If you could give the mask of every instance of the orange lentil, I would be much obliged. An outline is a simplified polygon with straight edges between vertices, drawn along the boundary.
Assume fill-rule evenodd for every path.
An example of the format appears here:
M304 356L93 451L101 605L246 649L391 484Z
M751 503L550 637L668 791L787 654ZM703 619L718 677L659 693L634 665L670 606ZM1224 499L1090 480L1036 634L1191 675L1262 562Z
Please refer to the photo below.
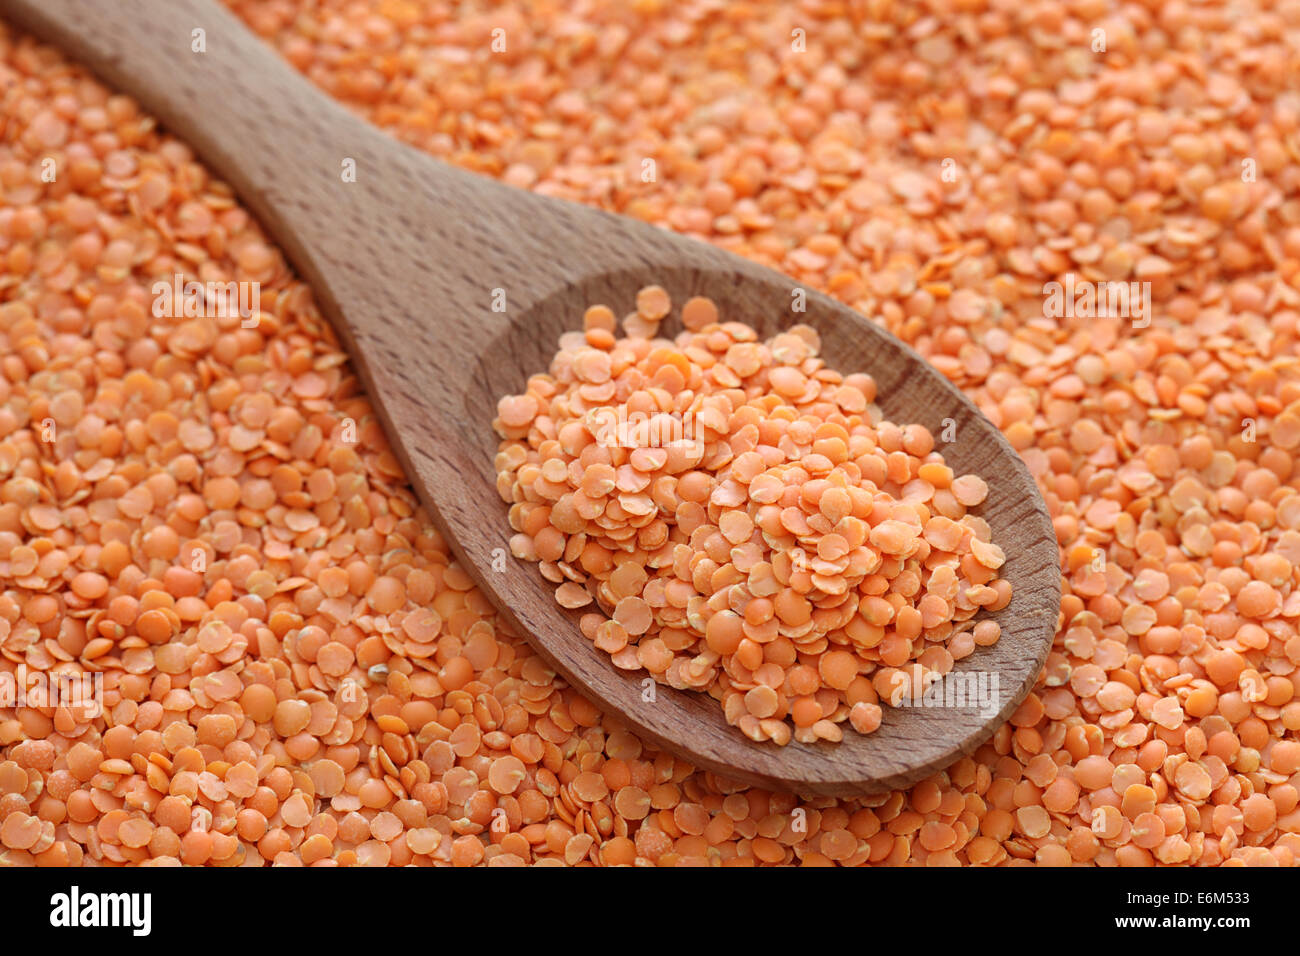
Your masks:
M514 506L512 528L526 540L514 553L548 562L592 540L606 553L618 553L657 505L643 490L656 480L675 482L674 513L665 515L657 547L673 549L673 560L643 567L647 551L557 585L557 601L570 609L595 602L613 621L595 625L593 641L622 669L644 669L661 682L708 692L725 680L749 687L723 699L725 717L755 740L841 740L844 720L859 734L880 727L879 705L846 694L859 676L883 663L897 667L925 653L912 643L923 628L936 629L969 619L983 606L1010 601L1009 587L995 575L1005 558L964 509L985 499L988 486L973 474L952 478L941 461L931 461L934 437L917 424L903 428L863 416L876 389L865 375L844 378L820 364L816 332L798 325L756 347L757 333L736 322L717 323L719 310L711 301L698 296L688 302L686 329L668 346L648 348L648 332L633 325L611 347L645 357L616 371L600 345L565 339L553 365L573 373L547 390L585 396L582 413L559 418L528 393L501 399L495 426L500 434L498 488ZM651 394L637 388L668 367L681 383L706 382L676 424L701 423L729 441L727 414L744 429L786 429L789 445L763 444L716 469L702 467L703 444L687 455L655 433L617 435L629 463L615 470L608 452L594 456L584 449L611 447L604 433L651 403ZM863 460L901 484L928 465L940 488L952 485L951 517L939 516L863 482ZM672 308L665 289L650 285L636 297L637 316L657 324ZM519 509L539 492L551 503L549 525L530 526ZM755 395L744 406L718 404L714 390L744 385ZM805 395L809 375L834 386L830 418L818 388ZM988 646L1000 635L996 623L984 620L976 628L974 643ZM823 638L833 628L843 628L850 649L829 648ZM807 663L789 679L781 666L794 664L802 646ZM613 314L607 306L590 307L584 325ZM987 598L959 603L958 594L980 588ZM850 441L871 458L848 462ZM786 682L801 699L790 701L779 693ZM614 381L597 399L589 387ZM882 590L899 596L899 607L879 596ZM610 504L583 511L592 499ZM792 541L789 547L759 533Z
M104 713L87 721L25 709L0 725L0 841L12 862L405 864L566 861L580 795L595 796L574 859L604 865L888 863L1294 865L1300 716L1294 565L1300 552L1300 383L1295 364L1297 263L1295 121L1275 40L1288 13L1210 3L1148 19L1095 91L1068 50L1037 44L1035 31L1067 24L1048 4L1017 17L963 17L941 4L927 29L897 32L885 63L841 4L726 17L726 30L683 37L680 10L656 3L594 5L565 42L536 46L523 68L477 54L483 28L472 8L452 9L433 32L413 30L409 3L288 4L273 17L253 0L228 4L315 81L378 123L467 168L714 240L868 312L941 368L1002 428L1041 487L1063 552L1061 633L1029 706L982 748L906 794L820 802L796 831L783 796L727 785L645 745L605 715L585 710L475 591L396 470L370 407L305 288L231 194L137 108L52 51L0 25L0 66L19 79L2 103L0 256L12 281L0 306L0 612L7 656L35 671L98 669L105 675ZM801 653L790 632L826 624L816 562L838 562L893 516L827 488L809 479L791 502L757 445L778 446L802 425L771 418L727 453L746 508L702 460L672 482L632 487L664 466L581 453L583 495L558 507L562 525L582 511L643 524L616 549L590 542L568 557L540 466L517 518L539 555L601 582L670 540L660 510L701 534L679 581L647 603L653 616L675 608L676 628L602 632L612 654L658 638L675 661L691 631L692 600L750 535L786 535L823 519L847 522L803 546L799 564L748 571L762 596L693 613L751 675L774 663L792 723L809 731L822 720L820 654ZM647 294L627 320L599 307L583 316L584 373L609 380L645 360L647 395L728 391L729 376L757 367L754 391L847 417L875 413L876 384L862 375L831 381L798 335L740 342L711 299L684 300L680 325L706 343L687 360L619 350L619 332L675 330L667 291ZM988 489L937 460L963 434L883 428L879 455L832 429L799 439L806 452L882 486L907 474L930 517L876 533L880 544L941 543ZM151 281L177 272L274 283L253 326L211 316L152 317ZM839 635L867 652L907 660L926 616L871 571L865 612ZM1150 282L1152 317L1049 308L1043 289L1067 273ZM536 422L568 385L539 375L497 411L507 428ZM872 680L884 659L864 662L839 701L858 733L881 722ZM915 99L920 80L946 116L965 190L939 180L933 119ZM751 62L796 26L807 29L798 85ZM607 160L632 142L673 171L629 189ZM511 34L560 16L555 7L507 2L492 10ZM955 571L993 585L998 555L977 535ZM990 32L1019 51L992 74L969 30ZM998 638L991 620L944 641L954 659ZM705 443L732 432L730 400L701 411ZM400 59L422 64L420 88L356 79L389 76ZM1209 77L1210 110L1167 73ZM139 772L158 797L114 796L128 773ZM539 69L562 90L536 112ZM651 56L666 84L627 68ZM1243 157L1258 161L1258 182L1242 181ZM44 158L57 158L57 183L40 179ZM1026 145L993 157L983 140ZM633 597L622 571L609 597ZM512 843L490 828L499 806ZM919 70L946 50L943 70ZM583 95L561 92L581 74Z

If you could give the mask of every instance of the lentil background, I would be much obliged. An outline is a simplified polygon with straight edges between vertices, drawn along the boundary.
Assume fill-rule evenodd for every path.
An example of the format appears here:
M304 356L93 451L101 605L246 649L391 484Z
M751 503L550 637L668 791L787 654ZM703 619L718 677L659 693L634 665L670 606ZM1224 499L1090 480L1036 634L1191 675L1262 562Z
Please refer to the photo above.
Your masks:
M496 617L420 510L312 296L229 193L148 117L48 48L0 30L0 667L103 672L107 712L94 720L67 709L0 710L0 862L23 864L900 864L1295 865L1298 850L1300 495L1292 457L1300 441L1300 91L1300 5L1072 2L536 3L486 7L405 0L231 3L233 10L315 82L405 142L507 182L661 223L777 267L875 316L967 390L1023 454L1056 519L1065 589L1058 640L1036 691L985 748L908 791L843 802L745 789L650 749L563 684ZM226 319L154 319L149 287L178 271L196 279L260 281L263 313L253 330ZM1150 281L1155 320L1049 317L1042 285L1071 271L1084 279ZM55 158L58 181L41 181L42 159Z

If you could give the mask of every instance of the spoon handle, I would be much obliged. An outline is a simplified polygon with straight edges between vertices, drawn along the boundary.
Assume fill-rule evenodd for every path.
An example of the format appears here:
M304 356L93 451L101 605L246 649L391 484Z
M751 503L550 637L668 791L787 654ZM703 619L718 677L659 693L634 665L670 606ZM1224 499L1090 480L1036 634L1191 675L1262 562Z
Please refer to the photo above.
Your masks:
M440 347L427 356L432 377L446 380L459 406L467 367L457 356L477 355L504 335L508 316L496 305L508 290L509 315L516 315L585 274L608 271L656 250L667 255L668 241L660 231L584 207L547 199L456 168L394 140L316 88L215 0L0 0L0 15L77 58L111 86L132 96L232 187L313 290L322 309L359 365L368 385L382 388L383 369L369 369L382 355L407 351L414 333L436 337Z
M330 162L334 182L341 182L341 164L350 136L367 141L379 134L307 81L219 4L208 0L0 0L0 15L73 55L117 90L127 93L197 153L210 168L231 184L278 241L290 241L297 230L297 206L315 199L313 177L303 175L305 165ZM337 202L349 202L348 190L338 190Z
M528 304L529 293L564 281L553 259L534 255L531 266L517 266L503 250L520 252L520 224L539 221L540 198L465 172L401 144L320 91L215 0L0 0L0 15L81 61L114 89L129 94L191 148L207 167L229 184L313 290L322 310L349 349L369 389L386 405L397 386L388 374L401 363L389 357L420 348L420 337L437 341L427 356L428 380L407 387L425 392L425 408L446 409L449 401L429 393L429 382L445 382L458 404L466 368L457 354L475 354L503 332L506 316L489 311L491 287L512 276L511 309ZM504 261L495 282L485 282L473 268ZM474 309L446 308L471 301Z

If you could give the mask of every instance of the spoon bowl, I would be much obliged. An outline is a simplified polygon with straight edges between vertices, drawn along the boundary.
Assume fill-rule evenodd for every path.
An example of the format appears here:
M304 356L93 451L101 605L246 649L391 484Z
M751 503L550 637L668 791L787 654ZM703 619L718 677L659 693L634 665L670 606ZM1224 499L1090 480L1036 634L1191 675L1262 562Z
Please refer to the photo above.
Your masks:
M1021 458L968 398L907 346L841 303L747 260L641 222L515 189L450 167L379 132L315 89L212 0L0 0L0 13L85 62L110 84L132 95L230 184L307 281L350 355L404 471L463 566L509 622L570 684L644 738L724 777L807 795L850 795L911 785L982 745L1028 694L1052 644L1060 603L1059 553L1047 509ZM1012 602L991 617L1001 625L1001 640L959 662L946 680L979 698L962 706L886 707L882 727L866 737L849 732L841 744L755 744L726 722L717 701L656 684L652 701L642 690L646 674L621 672L577 630L581 612L563 610L535 564L508 559L502 572L492 567L511 534L492 463L499 442L490 425L500 396L521 392L528 376L548 368L560 333L579 328L585 307L602 302L621 314L631 311L639 287L661 284L679 305L694 294L711 297L725 319L751 324L765 337L798 322L818 329L826 362L842 373L866 372L875 377L885 417L953 436L939 447L955 472L979 474L990 488L980 513L1008 557L1000 572L1013 586ZM793 290L803 287L807 311L792 313ZM194 30L204 30L205 52L194 51ZM663 332L680 329L674 312Z
M924 424L936 436L946 431L954 440L940 448L954 472L979 474L989 485L988 499L976 512L987 521L1008 559L999 573L1013 585L1012 603L990 616L1003 628L999 641L959 662L933 693L946 695L943 706L886 708L882 727L866 737L848 731L840 744L754 744L725 722L719 703L703 694L656 685L654 701L643 699L645 673L620 671L578 631L578 619L593 608L570 611L559 607L535 564L511 561L506 574L472 571L487 591L498 595L503 613L567 679L642 735L723 776L804 794L847 795L909 786L978 748L1026 697L1042 667L1055 633L1060 596L1055 533L1033 478L1000 432L937 371L904 345L846 306L808 290L806 313L791 314L793 280L739 259L734 268L671 267L623 269L592 276L543 300L519 318L482 354L460 412L479 450L474 472L462 476L479 489L466 495L476 503L471 520L458 523L444 512L448 533L465 548L505 547L509 531L492 464L499 439L486 423L499 396L521 392L529 375L548 369L559 335L580 326L582 311L592 303L608 304L618 316L633 311L636 291L651 280L664 287L677 305L698 294L714 299L723 320L745 321L765 338L798 321L818 329L827 363L843 373L866 371L877 380L879 406L890 421ZM682 329L676 307L660 329L668 337ZM496 513L484 524L478 505Z

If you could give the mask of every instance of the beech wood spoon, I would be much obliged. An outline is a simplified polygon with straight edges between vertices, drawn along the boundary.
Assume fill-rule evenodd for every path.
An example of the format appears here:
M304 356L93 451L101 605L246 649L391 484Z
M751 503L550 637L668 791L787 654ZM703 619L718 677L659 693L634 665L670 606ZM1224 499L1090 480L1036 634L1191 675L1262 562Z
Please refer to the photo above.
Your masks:
M805 794L846 795L906 786L976 750L1027 696L1052 644L1060 603L1059 555L1053 527L1034 480L1006 440L962 393L904 344L844 305L808 289L804 314L791 313L793 280L716 248L631 219L518 190L451 167L390 138L323 94L212 0L0 0L0 14L83 62L113 87L132 95L231 185L307 281L348 350L409 479L462 563L510 624L576 688L643 737L723 776ZM654 703L642 700L642 674L622 673L577 630L578 612L563 611L535 564L510 559L504 573L492 569L492 555L511 535L492 469L497 439L490 426L499 396L522 391L527 375L547 369L561 331L580 328L584 308L602 302L623 315L646 284L662 284L678 305L694 294L713 297L725 318L751 323L764 336L799 321L818 328L829 365L846 374L865 370L876 379L884 415L897 423L922 423L938 436L948 419L956 440L939 448L955 471L983 476L991 491L980 512L1008 557L1001 572L1015 589L1010 605L993 616L1003 628L1000 642L959 662L954 674L997 674L999 694L995 707L886 707L883 727L867 737L848 731L840 744L755 744L724 720L720 705L705 695L657 687ZM505 289L507 311L493 312L493 289ZM355 182L344 181L347 161L355 166Z

